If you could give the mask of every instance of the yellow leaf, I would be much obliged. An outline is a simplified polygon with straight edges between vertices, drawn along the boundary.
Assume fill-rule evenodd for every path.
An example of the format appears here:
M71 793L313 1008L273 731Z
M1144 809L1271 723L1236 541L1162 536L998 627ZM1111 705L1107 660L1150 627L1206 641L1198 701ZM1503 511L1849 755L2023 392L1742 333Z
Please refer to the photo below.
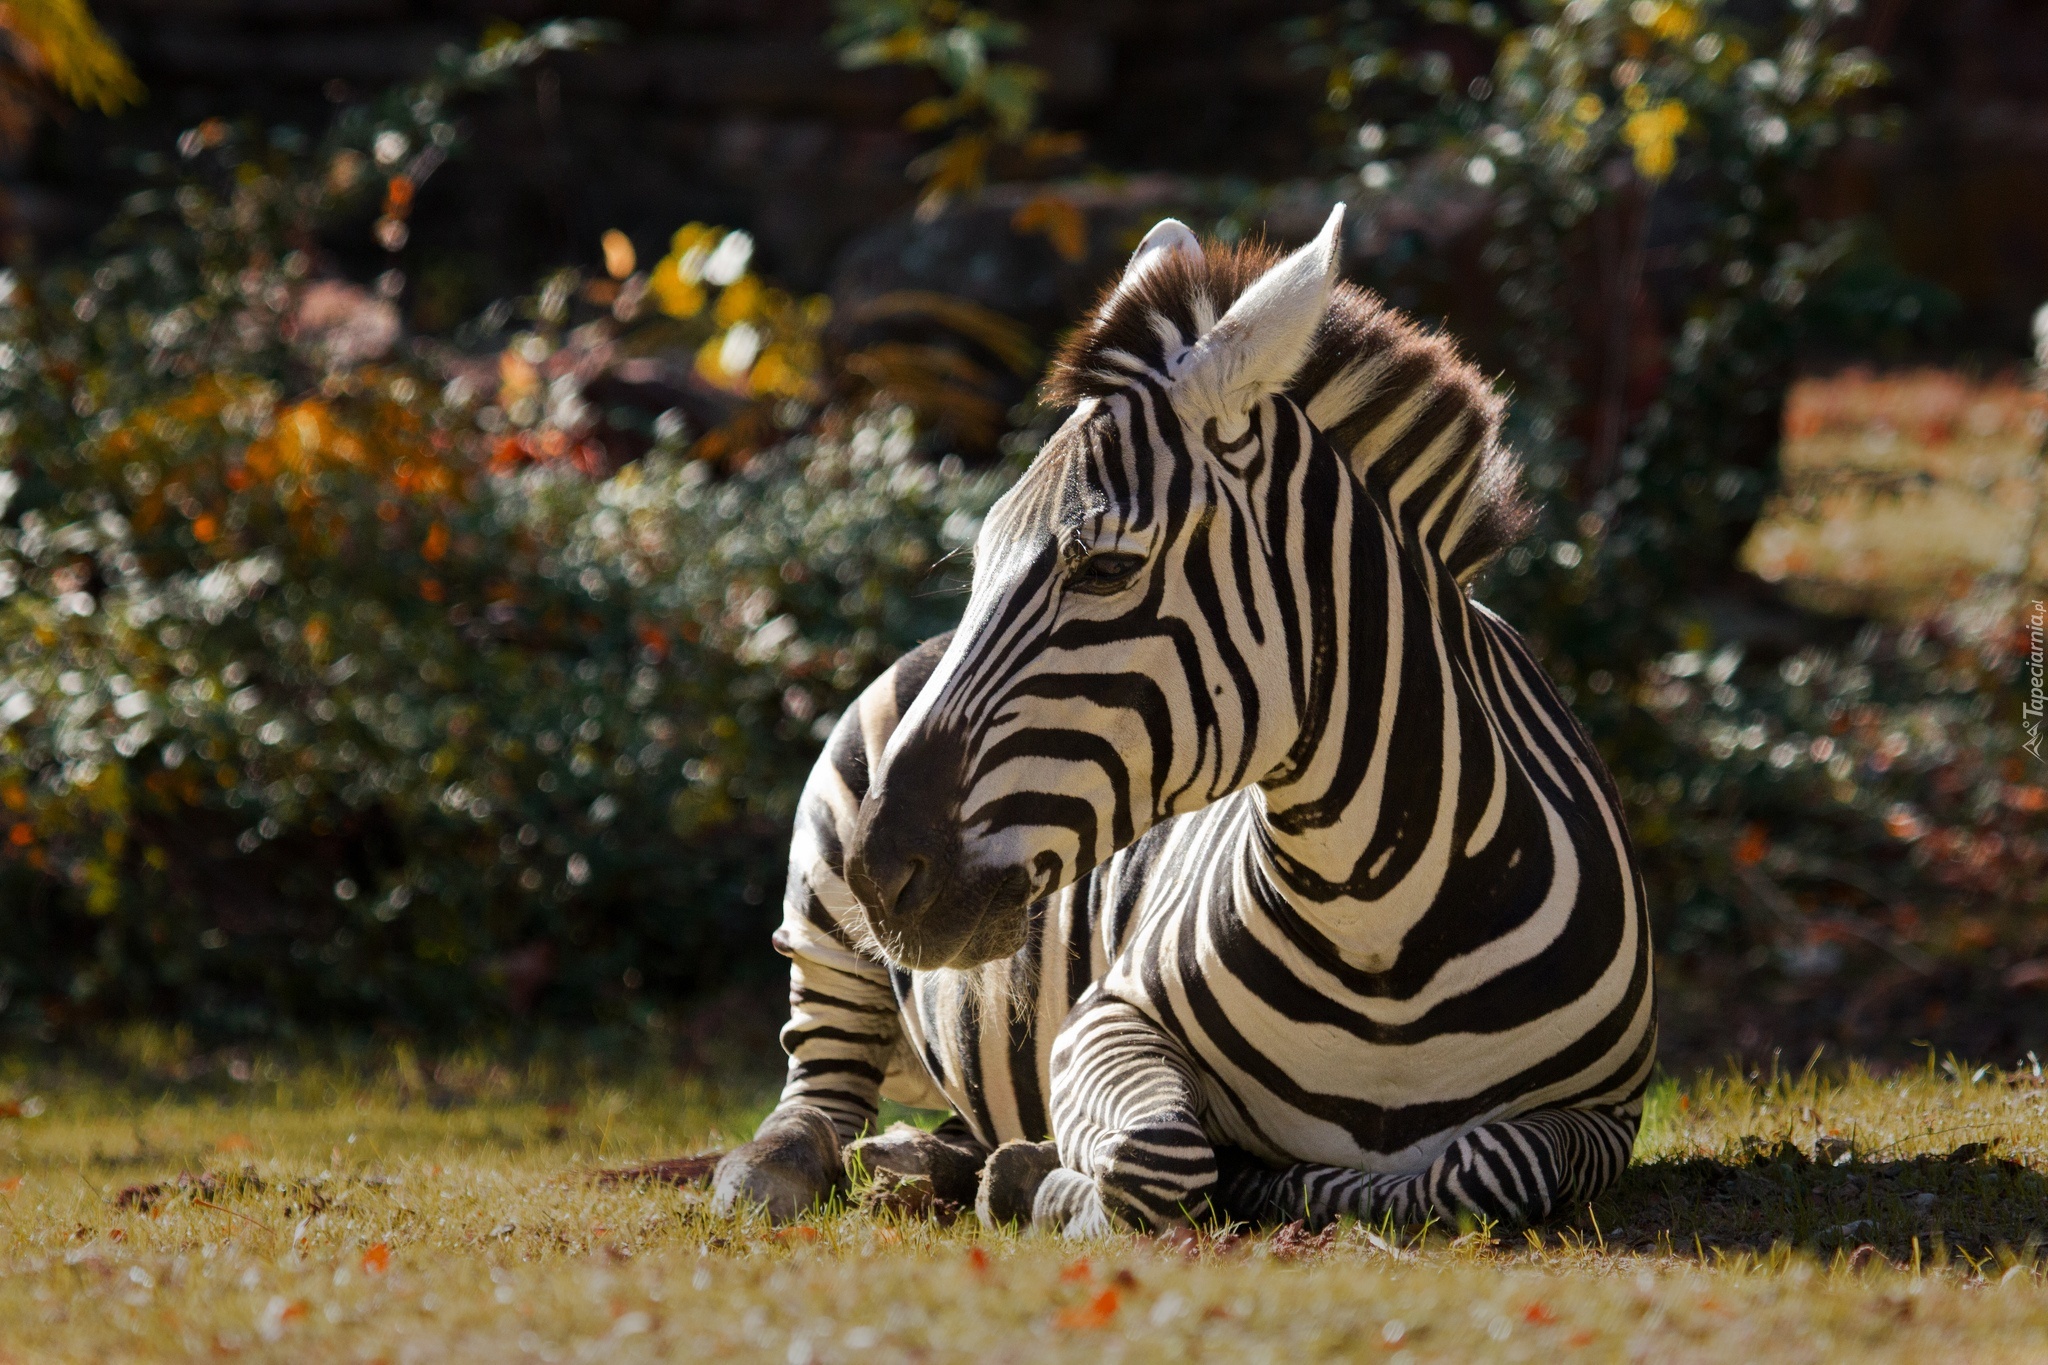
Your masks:
M1668 176L1675 166L1677 137L1688 124L1688 113L1682 104L1673 101L1645 108L1627 118L1622 131L1623 138L1633 150L1635 164L1639 174L1652 181L1660 181Z
M15 37L58 89L82 107L95 106L106 115L142 100L144 89L118 49L95 21L83 0L10 0L0 11L0 27Z
M1023 156L1032 161L1049 160L1080 153L1086 146L1085 138L1076 133L1041 130L1033 133L1027 138L1020 149Z
M761 315L771 301L769 293L753 275L743 275L722 291L714 310L714 320L722 327L730 327L737 323L754 319Z
M1690 38L1698 29L1698 16L1689 5L1682 3L1666 3L1659 6L1651 27L1661 37L1674 42L1682 42Z
M678 273L676 257L666 257L653 272L650 279L650 290L662 312L679 319L693 318L702 311L707 300L706 292L702 286L685 279Z
M1062 258L1069 262L1078 262L1087 255L1088 227L1085 214L1071 199L1049 192L1038 195L1020 207L1012 216L1011 227L1019 233L1043 233Z
M633 272L636 262L635 250L629 237L616 228L602 234L601 243L607 274L614 279L624 279Z
M902 125L909 131L924 131L942 126L955 116L954 101L941 97L932 97L921 101L911 107L902 117Z
M513 350L508 349L500 355L500 402L510 404L533 394L539 387L539 375L535 366Z

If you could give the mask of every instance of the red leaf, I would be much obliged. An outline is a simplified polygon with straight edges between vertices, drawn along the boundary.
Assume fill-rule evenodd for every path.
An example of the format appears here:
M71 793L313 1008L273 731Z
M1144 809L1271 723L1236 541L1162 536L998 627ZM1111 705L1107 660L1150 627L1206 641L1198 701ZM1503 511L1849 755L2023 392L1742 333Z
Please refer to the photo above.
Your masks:
M1119 1310L1120 1292L1113 1287L1104 1290L1086 1304L1064 1310L1056 1318L1056 1325L1062 1328L1083 1330L1100 1328L1107 1325Z
M365 1250L361 1259L361 1266L366 1273L375 1274L385 1273L390 1263L390 1250L387 1243L380 1242Z

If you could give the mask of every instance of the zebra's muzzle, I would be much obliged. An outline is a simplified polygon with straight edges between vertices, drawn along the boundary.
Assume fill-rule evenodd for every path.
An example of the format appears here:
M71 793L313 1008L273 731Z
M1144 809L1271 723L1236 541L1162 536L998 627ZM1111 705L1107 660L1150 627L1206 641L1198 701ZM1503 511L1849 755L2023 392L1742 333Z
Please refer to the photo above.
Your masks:
M874 942L895 965L914 970L969 966L1011 955L1025 942L1033 882L1027 868L966 869L957 806L959 747L927 741L897 754L881 782L863 799L845 867L846 882L859 902Z

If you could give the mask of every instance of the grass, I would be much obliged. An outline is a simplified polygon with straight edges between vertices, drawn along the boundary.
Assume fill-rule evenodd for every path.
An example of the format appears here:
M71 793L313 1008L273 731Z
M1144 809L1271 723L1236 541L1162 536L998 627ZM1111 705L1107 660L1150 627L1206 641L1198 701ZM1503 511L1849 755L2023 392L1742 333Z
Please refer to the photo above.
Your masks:
M743 1135L771 1098L768 1084L453 1062L428 1072L404 1055L375 1068L242 1066L243 1083L138 1066L121 1076L0 1060L0 1167L0 1362L207 1359L322 1361L747 1359L768 1361L945 1360L2048 1359L2048 1303L2037 1246L2048 1220L2048 1087L2037 1076L1934 1064L1903 1074L1715 1076L1657 1087L1634 1167L1622 1185L1576 1219L1532 1234L1344 1228L1317 1238L1287 1232L1209 1243L1193 1254L1132 1236L1081 1246L839 1208L786 1228L709 1216L700 1190L595 1185L587 1174L603 1165L712 1147Z

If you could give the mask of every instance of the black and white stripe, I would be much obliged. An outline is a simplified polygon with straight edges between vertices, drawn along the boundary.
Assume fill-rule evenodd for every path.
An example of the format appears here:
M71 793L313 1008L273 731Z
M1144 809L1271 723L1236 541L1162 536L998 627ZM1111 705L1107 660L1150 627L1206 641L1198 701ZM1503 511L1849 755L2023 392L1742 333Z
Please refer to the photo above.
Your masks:
M782 1104L823 1108L846 1140L873 1121L877 1095L954 1108L981 1145L1056 1139L1062 1168L1040 1190L1039 1218L1074 1230L1166 1224L1204 1207L1237 1217L1539 1218L1590 1198L1626 1165L1655 1048L1648 919L1617 796L1591 744L1514 630L1469 598L1464 586L1520 526L1512 460L1496 441L1500 405L1453 351L1332 278L1335 219L1322 240L1288 258L1194 246L1177 224L1160 227L1061 361L1053 393L1076 411L989 520L978 548L975 589L960 630L905 657L841 722L802 800L781 949L792 957L791 1069Z

